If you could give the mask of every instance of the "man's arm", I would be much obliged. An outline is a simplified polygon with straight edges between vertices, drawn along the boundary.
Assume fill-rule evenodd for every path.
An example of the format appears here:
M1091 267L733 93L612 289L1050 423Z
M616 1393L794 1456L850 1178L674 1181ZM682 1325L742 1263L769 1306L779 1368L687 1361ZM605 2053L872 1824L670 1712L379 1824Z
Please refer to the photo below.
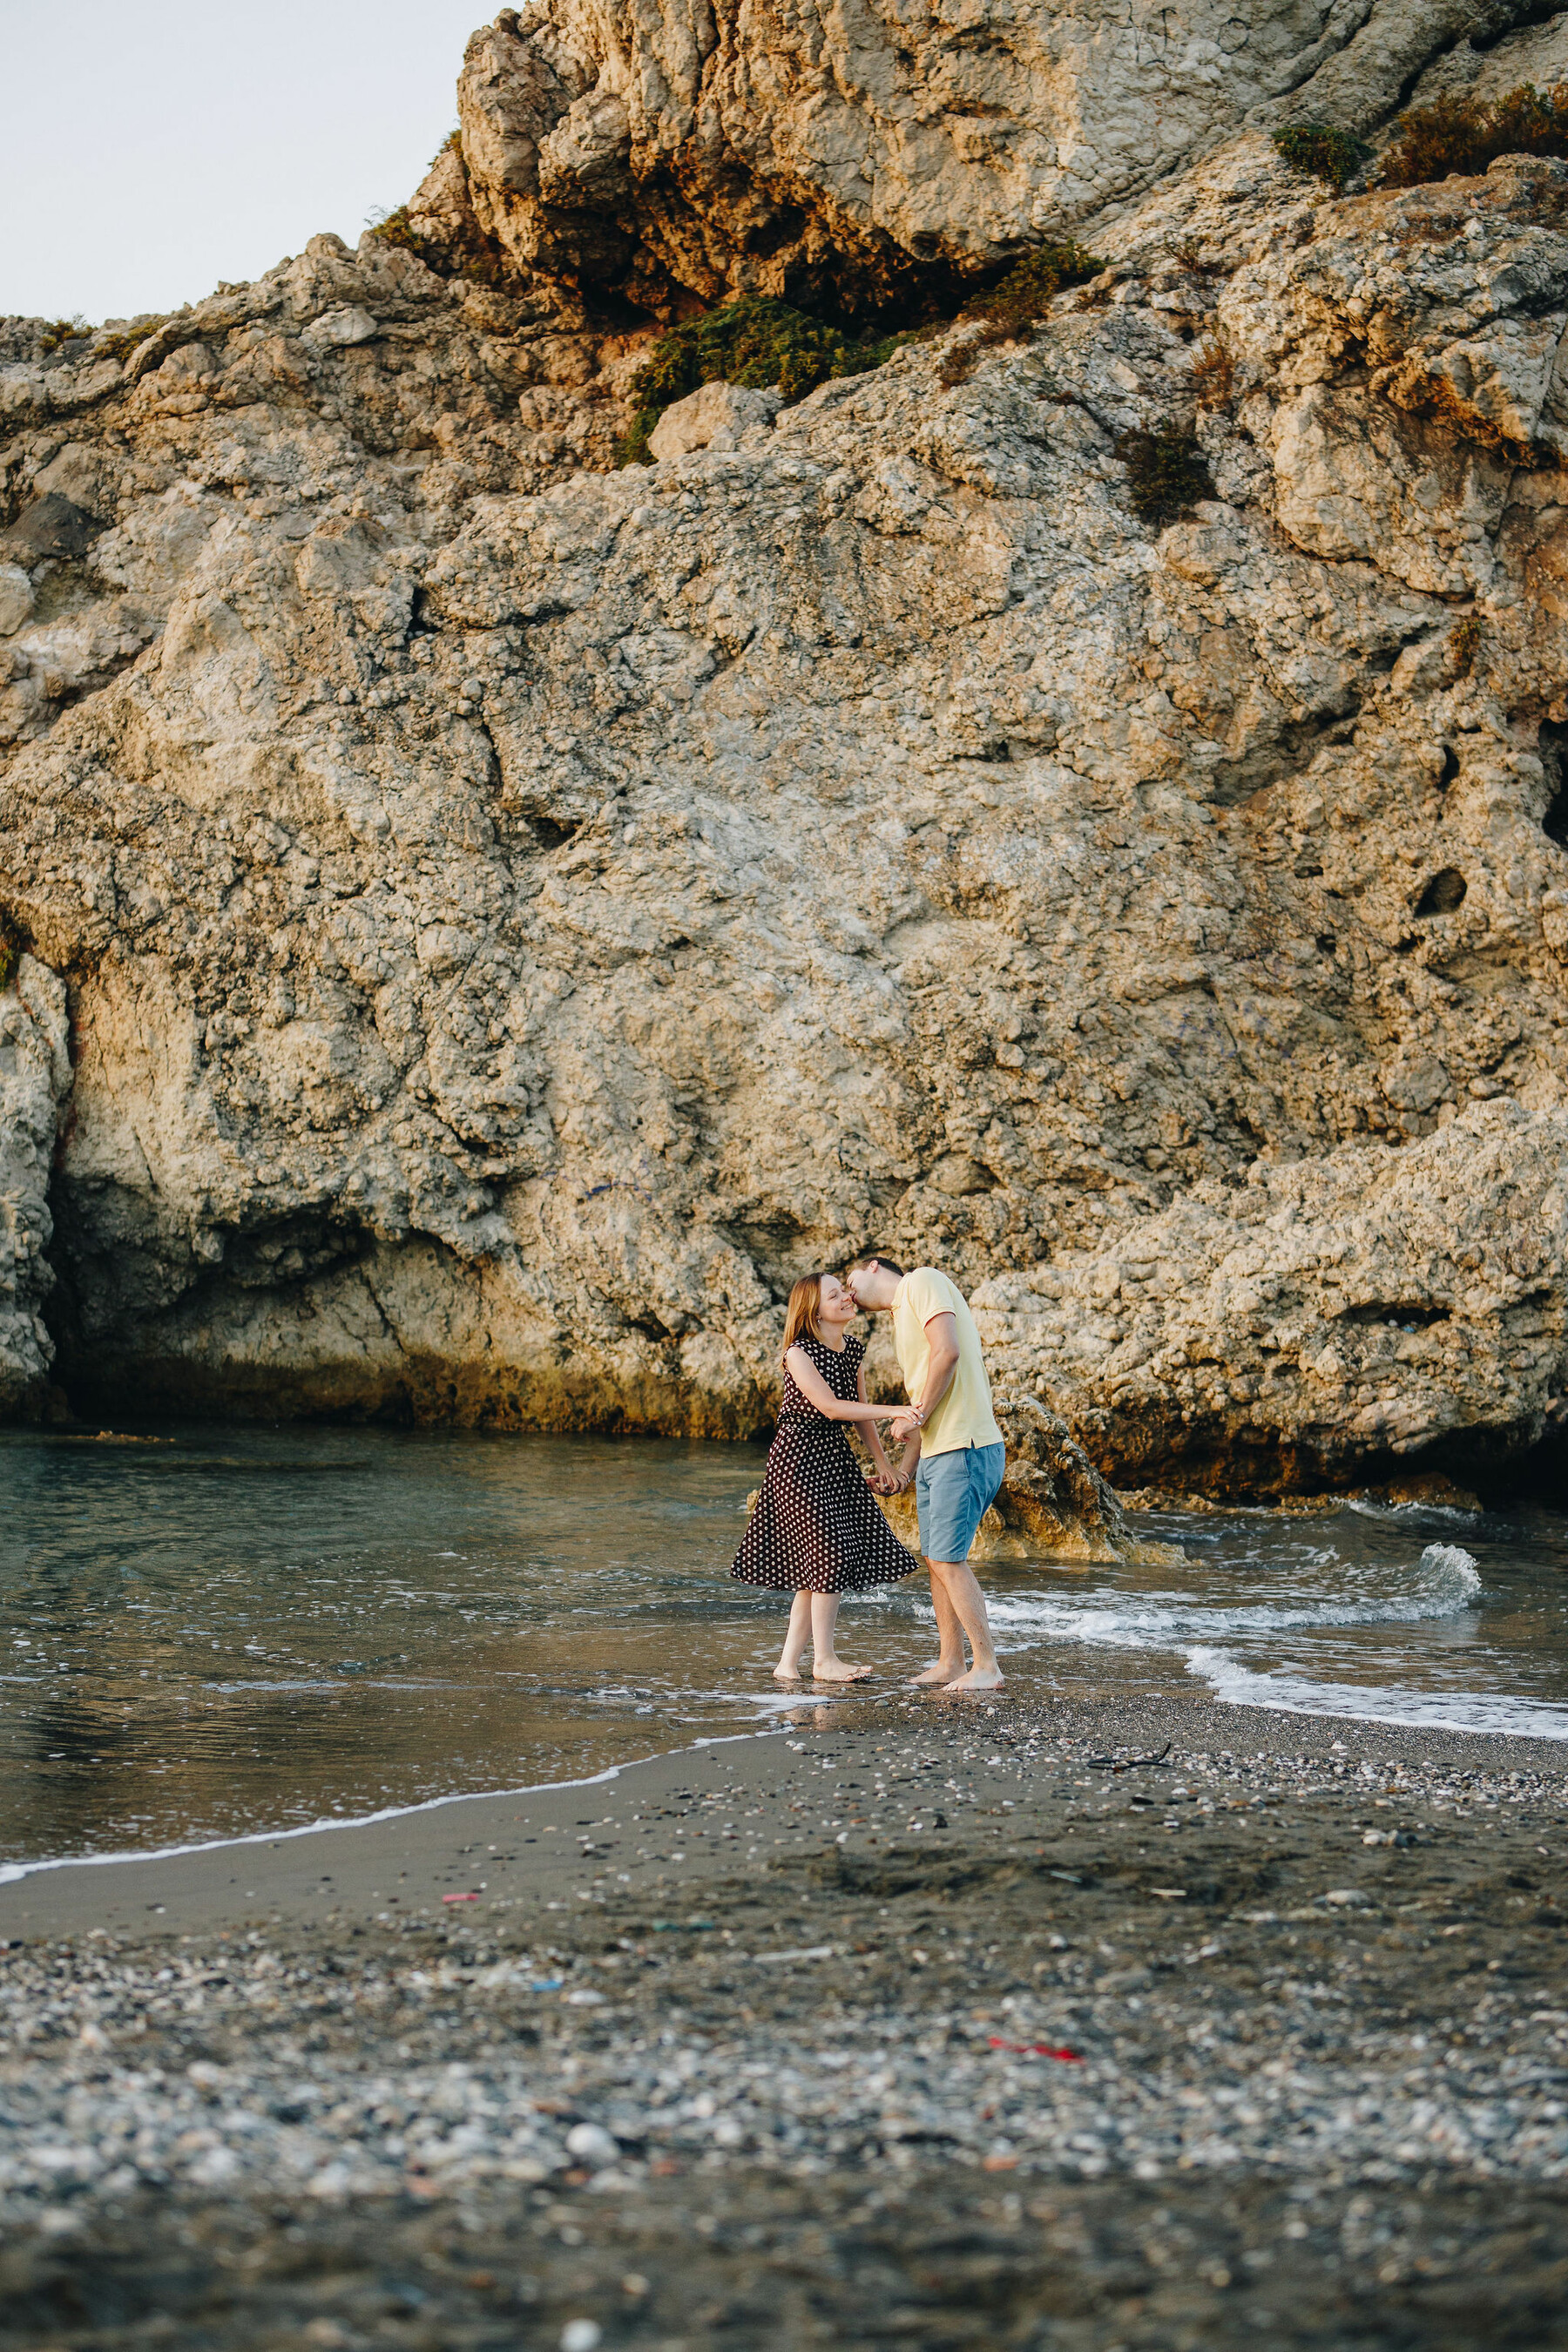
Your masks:
M949 1310L929 1318L925 1325L929 1348L928 1366L921 1397L915 1400L912 1412L894 1423L891 1434L895 1442L902 1443L924 1426L951 1387L959 1360L955 1316Z

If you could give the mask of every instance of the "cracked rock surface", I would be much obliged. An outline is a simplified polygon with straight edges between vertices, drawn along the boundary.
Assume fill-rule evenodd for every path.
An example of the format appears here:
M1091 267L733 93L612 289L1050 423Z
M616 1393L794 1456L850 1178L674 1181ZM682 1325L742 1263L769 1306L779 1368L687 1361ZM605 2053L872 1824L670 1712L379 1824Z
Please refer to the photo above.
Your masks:
M386 1412L538 1426L749 1433L767 1425L788 1278L871 1241L970 1287L1002 1377L1063 1412L1102 1470L1265 1492L1426 1460L1479 1470L1538 1444L1563 1389L1568 743L1568 176L1560 163L1506 158L1482 178L1331 201L1235 117L1289 87L1373 132L1415 79L1551 78L1563 41L1552 25L1471 48L1468 14L1372 8L1352 37L1311 10L1232 12L1247 41L1192 70L1180 138L1064 194L1022 138L918 179L952 226L942 257L878 165L879 210L826 168L778 286L805 300L819 268L928 289L1069 220L1109 266L1011 347L957 324L784 410L761 396L665 435L660 462L614 470L635 376L668 294L773 287L723 245L758 190L788 188L815 114L769 30L737 19L721 68L688 58L677 7L602 21L563 7L478 35L463 71L461 131L410 207L405 238L332 239L174 318L61 342L33 321L0 326L0 909L68 992L73 1076L52 1186L52 1340L37 1332L41 1270L1 1340L14 1403L52 1374L81 1407ZM1212 494L1167 522L1138 510L1129 435L1194 436ZM1005 43L984 52L996 87L1130 121L1135 86L1070 62L1031 79ZM622 116L645 257L581 245L623 203ZM870 153L887 107L836 97ZM582 250L538 226L567 188ZM767 133L732 111L773 77ZM653 149L685 193L658 212Z

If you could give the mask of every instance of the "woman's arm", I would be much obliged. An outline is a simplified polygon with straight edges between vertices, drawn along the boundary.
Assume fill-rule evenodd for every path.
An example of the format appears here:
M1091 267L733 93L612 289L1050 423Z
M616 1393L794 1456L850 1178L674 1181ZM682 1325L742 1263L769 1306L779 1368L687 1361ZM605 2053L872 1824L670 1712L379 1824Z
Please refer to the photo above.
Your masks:
M863 1381L860 1402L841 1402L834 1394L801 1349L792 1346L784 1360L798 1389L825 1418L836 1421L870 1424L879 1421L891 1421L902 1408L872 1405L864 1400Z
M889 1463L875 1426L868 1425L863 1432L877 1475L872 1482L875 1491L896 1491L900 1484L900 1475ZM857 1370L858 1395L862 1402L868 1402L863 1360Z

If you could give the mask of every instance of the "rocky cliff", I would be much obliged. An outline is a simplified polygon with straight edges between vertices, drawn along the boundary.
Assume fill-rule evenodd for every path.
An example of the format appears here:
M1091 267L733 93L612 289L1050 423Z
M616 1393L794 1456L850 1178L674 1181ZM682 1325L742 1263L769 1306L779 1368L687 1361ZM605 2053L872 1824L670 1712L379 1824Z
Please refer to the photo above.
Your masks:
M765 1422L787 1280L872 1238L969 1284L1005 1381L1048 1398L1109 1473L1272 1491L1408 1461L1484 1468L1534 1445L1564 1384L1568 966L1568 171L1552 160L1340 199L1280 160L1270 130L1310 119L1380 138L1407 98L1568 78L1568 21L1521 5L992 8L910 18L551 1L476 35L459 81L460 133L406 210L351 251L334 237L176 316L79 335L14 320L0 327L0 916L29 957L5 1007L5 1400L37 1406L49 1377L79 1406L416 1413L542 1425L746 1433ZM762 393L667 412L658 463L616 467L637 374L662 324L740 291L922 331L885 363L786 405ZM1105 265L1012 343L946 316L1039 239L1073 234ZM1181 516L1139 494L1140 451L1185 451Z

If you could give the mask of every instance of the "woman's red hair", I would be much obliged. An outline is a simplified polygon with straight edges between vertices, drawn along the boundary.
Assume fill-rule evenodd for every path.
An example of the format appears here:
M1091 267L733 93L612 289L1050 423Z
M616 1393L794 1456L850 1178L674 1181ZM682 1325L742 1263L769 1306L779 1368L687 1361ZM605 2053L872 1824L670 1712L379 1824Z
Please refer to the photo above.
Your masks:
M787 1306L783 1350L785 1355L803 1335L820 1339L819 1317L824 1274L819 1271L797 1278L792 1287Z

